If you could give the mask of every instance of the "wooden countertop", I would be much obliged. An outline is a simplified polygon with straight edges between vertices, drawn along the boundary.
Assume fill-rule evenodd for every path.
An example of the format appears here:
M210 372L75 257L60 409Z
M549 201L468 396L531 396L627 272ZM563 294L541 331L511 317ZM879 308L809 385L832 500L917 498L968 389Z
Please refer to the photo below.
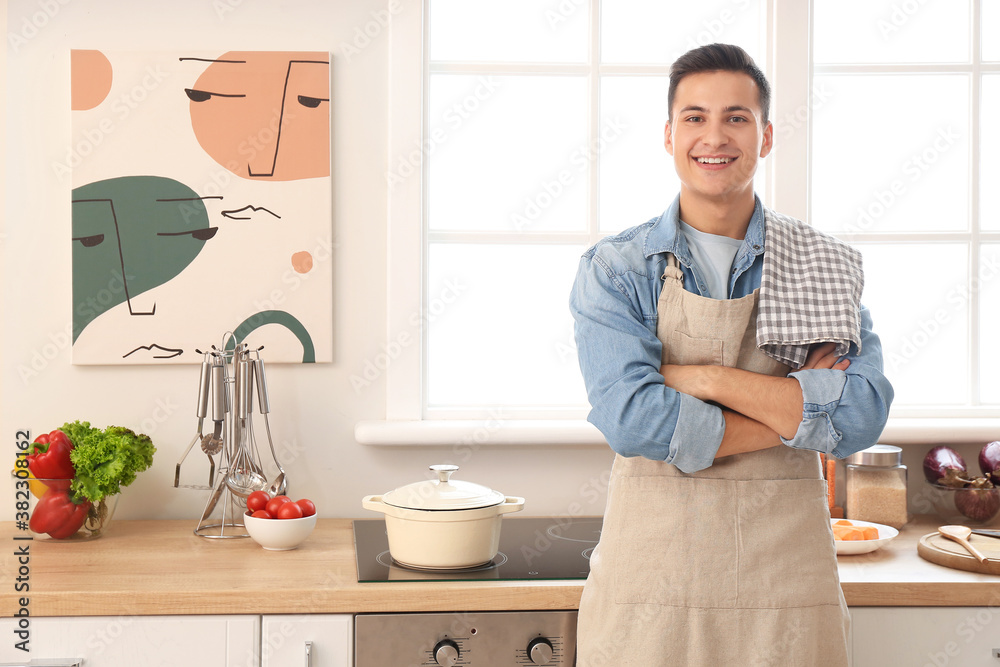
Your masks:
M583 581L488 582L357 582L352 526L350 519L320 519L310 539L296 550L279 552L265 551L249 539L211 540L193 535L194 522L176 520L116 521L105 536L91 542L17 541L13 523L0 524L5 542L0 563L4 584L0 589L0 614L11 616L19 607L19 598L28 597L31 616L206 614L271 614L576 609L582 589ZM922 517L908 525L892 543L871 554L839 557L842 586L849 606L960 606L995 605L1000 598L1000 578L950 569L924 561L915 552L919 537L934 530L937 523ZM28 592L15 591L20 564L15 550L29 544Z

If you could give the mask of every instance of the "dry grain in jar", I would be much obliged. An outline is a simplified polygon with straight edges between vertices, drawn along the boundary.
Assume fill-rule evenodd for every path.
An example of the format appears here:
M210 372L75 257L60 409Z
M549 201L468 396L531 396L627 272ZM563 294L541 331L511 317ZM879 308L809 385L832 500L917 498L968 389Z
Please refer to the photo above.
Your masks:
M908 521L906 487L907 474L906 467L901 464L901 448L885 445L876 445L847 458L847 518L878 523L899 528Z

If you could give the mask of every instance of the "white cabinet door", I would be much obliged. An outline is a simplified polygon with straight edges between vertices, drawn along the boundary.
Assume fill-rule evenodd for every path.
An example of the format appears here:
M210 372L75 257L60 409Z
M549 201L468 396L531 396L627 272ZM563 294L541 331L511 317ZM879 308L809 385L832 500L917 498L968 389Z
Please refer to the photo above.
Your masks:
M257 667L259 663L259 639L260 617L253 615L228 616L220 615L200 616L38 617L29 619L29 652L24 652L14 645L21 640L15 633L19 622L11 617L0 619L0 633L5 639L0 644L0 664L45 659L84 658L84 667L175 667L182 665L205 667Z
M262 617L261 632L261 667L350 667L353 663L353 617L349 615L334 615L311 614L307 615L266 615Z
M889 665L912 667L1000 667L1000 659L993 657L993 649L1000 649L1000 608L992 607L851 607L854 667L885 667Z

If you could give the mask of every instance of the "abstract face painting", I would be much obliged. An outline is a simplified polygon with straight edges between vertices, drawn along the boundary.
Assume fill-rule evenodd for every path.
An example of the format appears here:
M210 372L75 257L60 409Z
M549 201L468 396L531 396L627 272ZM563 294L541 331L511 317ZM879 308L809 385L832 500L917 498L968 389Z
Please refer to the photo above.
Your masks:
M332 276L333 248L330 192L330 56L324 52L122 53L93 51L72 51L73 148L65 163L72 175L73 361L81 364L200 363L197 349L219 344L227 331L255 346L267 344L269 361L318 362L332 361Z

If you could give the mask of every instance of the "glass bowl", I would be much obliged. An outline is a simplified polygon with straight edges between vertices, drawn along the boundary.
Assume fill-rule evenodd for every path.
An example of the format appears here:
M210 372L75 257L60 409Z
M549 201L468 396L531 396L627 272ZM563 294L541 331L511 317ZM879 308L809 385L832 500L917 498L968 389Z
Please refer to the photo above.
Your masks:
M26 469L18 469L11 473L14 479L15 513L15 529L37 540L46 540L60 542L73 542L84 541L98 538L107 530L112 520L120 495L107 496L96 504L87 502L75 507L68 507L71 479L43 479L31 477Z
M950 524L983 524L992 521L1000 512L1000 488L982 489L966 489L941 486L925 482L912 501L912 505L918 513L937 515L943 523Z

